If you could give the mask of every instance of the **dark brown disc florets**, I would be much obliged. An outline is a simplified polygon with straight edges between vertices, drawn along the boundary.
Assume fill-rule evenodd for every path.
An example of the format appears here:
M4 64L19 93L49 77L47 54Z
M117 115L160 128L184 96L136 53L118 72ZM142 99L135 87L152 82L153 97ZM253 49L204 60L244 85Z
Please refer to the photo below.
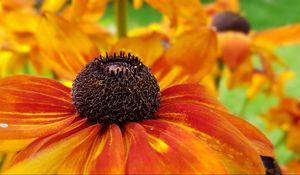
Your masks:
M247 19L246 18L234 13L230 12L223 12L215 15L212 20L212 26L216 28L218 32L233 31L241 32L247 34L249 33L250 29L250 25Z
M151 118L158 107L160 102L160 90L157 81L148 68L136 57L130 54L125 55L122 51L119 55L115 54L110 56L103 57L97 58L91 62L81 71L73 82L72 89L72 99L77 110L82 116L87 118L92 121L100 123L119 123L131 121L137 121L143 119L147 119Z

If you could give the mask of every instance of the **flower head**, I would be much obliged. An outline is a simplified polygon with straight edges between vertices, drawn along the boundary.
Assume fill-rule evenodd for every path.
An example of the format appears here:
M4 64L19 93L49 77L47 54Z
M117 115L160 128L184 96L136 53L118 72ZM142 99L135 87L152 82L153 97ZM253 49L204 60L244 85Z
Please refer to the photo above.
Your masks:
M291 73L288 69L287 65L272 51L273 48L288 44L293 44L299 42L299 37L291 34L300 30L299 24L256 32L250 30L250 25L246 18L236 13L230 12L223 12L215 15L213 18L211 25L216 28L218 32L219 50L221 58L224 64L226 64L229 70L229 87L236 87L245 84L250 85L247 92L247 98L253 98L259 92L263 90L281 96L283 92L281 87L282 85L283 75L285 80L290 79L286 76ZM275 63L283 67L285 70L279 73L273 70L273 66ZM258 56L259 66L254 63L254 55ZM275 39L280 35L282 37Z
M7 173L93 173L151 173L221 173L264 173L264 168L259 155L274 156L272 146L265 136L254 127L246 122L228 113L224 107L201 86L188 84L168 87L159 94L156 83L148 69L138 60L121 52L120 55L112 55L95 60L88 64L75 79L71 95L71 89L54 80L30 76L19 76L11 77L0 80L1 103L7 103L0 108L2 124L0 130L0 136L4 143L13 140L18 143L23 143L23 147L13 151L18 151L3 171ZM135 85L144 85L143 90ZM142 92L148 91L148 97ZM123 98L114 98L120 94ZM128 77L134 81L127 82ZM101 98L107 95L112 98ZM108 102L113 99L115 103ZM83 104L78 106L78 101ZM158 102L160 96L160 105Z

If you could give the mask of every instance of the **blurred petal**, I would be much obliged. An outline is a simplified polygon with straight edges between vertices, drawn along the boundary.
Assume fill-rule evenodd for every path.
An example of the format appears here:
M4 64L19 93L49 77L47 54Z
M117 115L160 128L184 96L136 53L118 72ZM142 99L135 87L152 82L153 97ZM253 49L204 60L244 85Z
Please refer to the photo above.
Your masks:
M72 104L70 94L70 89L55 81L50 79L30 76L15 76L0 80L0 91L1 95L0 104L0 116L1 128L0 137L4 139L29 138L46 135L57 131L74 120L76 112Z
M88 62L92 60L99 55L99 52L95 45L91 42L89 38L78 29L67 21L62 18L50 13L45 13L41 21L37 34L38 42L40 43L42 58L48 61L55 71L60 77L65 78L72 81L77 74Z
M278 47L289 44L295 44L300 42L300 24L292 24L292 25L266 30L258 32L253 35L253 42L257 45L266 47L271 48Z
M160 119L164 120L169 121L180 126L190 132L192 132L201 138L201 140L205 140L210 147L214 150L220 153L221 158L230 172L228 173L263 173L264 171L260 158L255 149L255 148L245 136L234 126L221 114L214 110L205 106L201 106L193 104L187 103L173 103L164 106L160 108L156 114Z
M288 173L286 174L300 174L300 160L293 160L289 162L287 166L287 171Z
M56 12L57 12L62 9L65 4L67 0L44 0L42 4L41 11Z
M126 160L124 145L121 131L119 127L119 126L113 124L108 127L106 132L102 135L98 135L98 140L101 142L95 142L94 147L94 152L92 152L90 156L92 156L91 167L87 167L89 168L89 173L94 174L123 174L124 172Z
M146 120L141 122L142 126L144 126L148 135L148 139L151 146L157 153L161 159L162 163L169 168L171 174L177 173L206 174L227 174L224 166L220 160L217 154L207 146L205 142L202 141L192 133L188 132L173 124L157 120Z
M159 11L165 15L170 19L172 27L173 26L177 26L180 22L181 24L197 26L202 25L202 26L206 24L206 21L205 12L201 5L200 1L196 0L183 1L173 0L143 0L146 2L151 6Z
M239 10L239 0L216 0L216 3L215 1L218 11L225 11L238 12Z
M250 48L251 42L249 37L248 36L241 33L233 32L226 32L224 33L219 33L218 36L219 51L222 59L225 64L232 70L233 70L241 64L247 58L250 53Z
M83 143L91 137L95 136L99 129L98 125L94 125L90 127L82 130L66 138L55 144L51 145L47 148L28 158L14 165L5 171L3 173L10 174L47 174L45 173L55 174L60 166L72 152L77 147ZM73 161L72 159L68 161Z
M201 28L200 30L187 32L183 34L176 39L174 43L171 42L170 48L166 50L165 54L155 63L151 67L153 70L154 74L159 74L157 78L160 84L165 77L169 81L165 83L164 87L167 87L173 84L176 84L184 82L193 82L197 83L212 69L216 62L217 54L217 48L216 37L215 32L209 29L205 28ZM167 74L173 71L175 72L171 75ZM183 81L181 80L185 77L188 77Z
M253 73L254 73L252 60L248 57L237 67L234 70L228 71L229 77L228 87L231 88L233 88L243 84L245 84L251 81L252 79Z
M78 0L72 0L72 3L69 9L67 9L64 15L62 15L69 19L73 22L76 22L74 23L81 21L81 20L87 22L97 22L104 12L109 1L107 0L100 0L102 1L96 0L84 0L86 1Z
M240 8L239 5L239 0L215 0L214 2L205 4L204 8L205 8L206 13L210 16L212 16L216 15L216 14L224 11L228 11L238 13Z
M15 32L25 33L28 32L35 32L37 26L38 20L38 18L36 12L32 10L16 10L18 11L14 11L5 13L4 14L2 18L4 19L4 26L6 23L6 27L7 27ZM21 17L23 18L20 18Z
M35 0L1 0L1 4L3 7L4 8L8 10L14 10L22 8L28 8L28 7L30 8L34 6L35 2Z
M162 41L163 37L161 34L153 32L153 33L146 34L138 36L131 37L125 38L121 38L113 47L111 52L115 52L124 51L129 52L140 58L145 65L149 66L155 61L159 58L159 56L163 53L164 49Z
M269 82L266 76L260 73L255 73L252 77L252 79L246 93L246 97L249 99L253 99L266 85L267 84L269 84Z

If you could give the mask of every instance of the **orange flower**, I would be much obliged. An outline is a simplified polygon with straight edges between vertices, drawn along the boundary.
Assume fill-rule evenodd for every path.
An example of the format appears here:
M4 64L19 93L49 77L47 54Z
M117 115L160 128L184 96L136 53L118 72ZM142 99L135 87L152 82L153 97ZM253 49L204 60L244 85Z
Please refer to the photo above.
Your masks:
M171 24L170 27L178 33L184 31L188 31L206 27L213 28L217 31L219 55L223 63L228 67L229 79L228 84L231 88L246 84L250 86L246 95L249 98L253 98L259 91L263 90L282 95L282 80L287 80L291 77L286 65L278 56L273 53L272 49L288 44L294 44L299 42L300 24L296 24L264 31L254 32L249 29L251 29L247 19L238 14L239 6L239 1L235 0L216 0L215 2L204 7L196 0L188 1L188 3L179 1L163 1L164 3L158 0L144 0L150 5L155 8L168 17ZM285 68L285 72L277 74L273 71L272 64L278 63ZM252 57L258 55L260 67L255 66ZM215 76L221 76L217 72ZM264 81L258 81L258 79L264 79Z
M10 1L2 0L0 3L0 14L2 17L0 21L0 45L1 67L0 65L1 76L5 76L15 72L26 65L29 58L30 60L38 72L45 72L49 70L48 63L40 56L39 43L36 39L36 33L39 29L39 23L41 19L41 13L48 11L58 13L73 24L77 26L100 47L106 47L111 41L107 40L111 37L109 33L98 25L98 20L101 16L106 6L107 2L106 0L100 2L92 0L82 1L73 0L71 3L64 0L53 1L51 0L46 0L42 2L22 0L14 0ZM100 38L102 42L99 42Z
M149 174L158 173L216 173L220 174L233 173L265 173L259 155L274 156L271 143L267 140L265 136L254 127L241 119L229 114L224 107L201 86L188 84L169 87L161 92L161 101L156 112L145 119L140 119L141 116L125 115L121 112L136 114L135 110L125 111L138 103L138 95L134 94L135 99L125 98L130 105L124 102L122 98L115 102L110 100L115 98L113 91L105 82L116 83L115 81L126 82L126 77L138 78L138 80L145 81L133 75L144 76L139 72L135 74L131 71L139 71L142 63L134 61L135 57L122 54L104 58L91 62L77 77L73 83L72 98L70 93L71 89L54 80L24 75L11 77L0 80L1 103L5 103L0 108L1 117L0 138L3 139L1 150L17 151L10 144L23 145L4 169L4 173L61 173L93 173L102 174L113 173L122 174L145 173ZM114 87L120 95L127 89L122 86L131 87L131 83ZM150 91L144 91L151 101L153 92L150 87ZM147 110L142 102L137 113ZM96 75L100 77L106 74L105 79L94 79ZM115 106L113 104L122 104L127 106ZM144 89L140 89L135 93L139 94ZM101 101L94 101L99 98L107 100ZM110 98L104 98L107 92ZM125 78L113 79L114 76ZM106 111L115 111L110 114ZM101 113L107 113L104 117ZM103 75L100 70L104 71Z
M231 12L225 12L216 15L213 19L212 24L214 26L219 30L218 35L220 54L223 61L229 68L230 74L229 87L235 87L244 84L250 84L247 94L247 98L253 98L260 90L267 90L271 92L276 88L275 93L280 96L282 96L282 80L289 80L291 77L291 73L287 69L287 65L271 50L274 48L289 44L299 43L300 39L295 33L300 32L300 24L299 24L257 32L250 32L250 26L245 18ZM272 66L275 62L286 69L281 73L274 73ZM260 66L255 65L253 59L254 55L258 56ZM259 81L259 79L263 79L263 81Z
M267 113L263 114L262 117L267 120L270 128L276 127L280 127L285 133L286 131L286 139L285 139L287 147L296 152L300 153L300 143L299 139L297 139L300 135L299 128L300 130L300 110L299 105L300 107L299 101L293 98L286 97L281 99L280 103L275 107L268 110Z
M287 166L286 168L286 172L288 172L285 174L299 174L300 172L300 161L298 160L292 160L294 161L290 161Z

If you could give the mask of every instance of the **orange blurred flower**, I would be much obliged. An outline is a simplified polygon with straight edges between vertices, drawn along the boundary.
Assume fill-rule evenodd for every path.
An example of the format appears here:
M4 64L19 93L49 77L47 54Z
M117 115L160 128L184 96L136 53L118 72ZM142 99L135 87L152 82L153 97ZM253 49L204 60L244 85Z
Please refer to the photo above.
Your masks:
M1 140L1 151L19 151L4 168L4 173L79 173L115 173L119 174L148 173L212 173L227 174L238 173L263 174L264 170L260 155L273 157L273 146L262 133L253 126L239 118L231 115L222 105L201 86L188 84L171 86L163 90L160 95L161 101L156 113L148 119L142 119L126 122L129 118L125 116L116 125L112 119L112 123L98 122L94 120L98 113L93 116L81 117L88 111L97 111L97 104L102 104L102 109L119 111L123 106L105 108L106 101L95 101L94 97L106 89L89 89L94 92L91 100L88 104L96 107L91 109L81 108L82 97L71 97L71 89L54 80L24 75L11 77L0 80L1 103L6 103L0 109L1 117L0 138L5 140ZM134 63L124 63L130 58L122 54L110 57L121 59L101 64L108 66L106 70L109 74L107 78L115 76L124 77L131 75L132 68L125 65ZM81 73L88 70L95 70L91 68L94 62L79 74L82 78L76 78L76 82L73 86L73 95L88 92L77 89L89 87L93 84L99 86L104 80L91 78L98 74ZM87 82L86 86L75 86L79 82ZM100 66L96 71L102 70ZM92 77L84 77L88 74ZM122 77L117 81L123 81ZM119 72L125 70L124 74ZM80 116L78 109L82 112ZM111 117L115 115L107 114ZM105 120L110 120L103 116Z
M300 105L299 101L293 98L287 97L281 99L280 103L275 107L268 110L267 113L263 114L262 117L267 120L270 128L278 127L282 129L286 134L286 138L285 140L287 147L296 152L300 153L300 142L298 138L299 138L300 134Z
M298 160L292 160L294 161L290 161L286 167L286 174L300 174L300 161Z
M150 5L158 10L169 19L170 28L165 29L165 24L163 29L172 34L172 30L178 33L194 30L201 28L213 28L217 31L218 39L219 56L224 64L228 67L228 71L224 71L229 78L228 84L230 88L246 84L249 88L246 94L248 98L253 98L256 94L262 90L277 94L281 97L283 83L293 77L292 73L288 70L287 66L273 51L274 48L290 44L294 44L299 42L300 24L293 25L256 32L251 31L250 25L245 17L239 15L239 0L217 0L213 3L204 6L197 0L187 1L189 2L173 1L144 0ZM274 73L272 66L275 62L285 68L284 72ZM259 65L255 65L254 55L258 56L259 61ZM221 77L220 71L216 70L213 76Z
M246 18L243 17L231 12L224 12L213 16L212 24L218 31L218 38L221 60L222 58L223 63L227 65L229 69L229 87L235 87L244 84L249 84L250 86L247 93L247 98L253 98L259 91L264 90L275 93L281 97L283 93L282 88L284 81L291 79L293 76L291 72L287 70L287 65L272 51L274 48L289 44L299 43L300 39L295 33L299 33L300 29L300 24L297 24L279 28L271 29L265 31L253 32L250 31L250 26ZM272 65L276 63L286 68L282 73L275 73ZM258 56L259 61L258 66L253 59L254 55Z
M49 68L48 64L40 55L39 44L36 38L36 33L39 29L39 25L41 18L41 14L45 12L51 12L56 13L68 20L73 24L77 26L100 47L106 47L106 45L112 41L107 40L112 37L106 30L98 25L98 21L104 11L107 1L105 0L99 2L94 0L82 1L73 0L71 3L65 0L52 1L52 0L37 1L29 0L0 0L0 13L2 17L0 21L0 45L1 67L0 65L1 76L5 76L15 72L19 69L24 67L27 63L27 60L30 60L38 72L44 72L50 69Z

